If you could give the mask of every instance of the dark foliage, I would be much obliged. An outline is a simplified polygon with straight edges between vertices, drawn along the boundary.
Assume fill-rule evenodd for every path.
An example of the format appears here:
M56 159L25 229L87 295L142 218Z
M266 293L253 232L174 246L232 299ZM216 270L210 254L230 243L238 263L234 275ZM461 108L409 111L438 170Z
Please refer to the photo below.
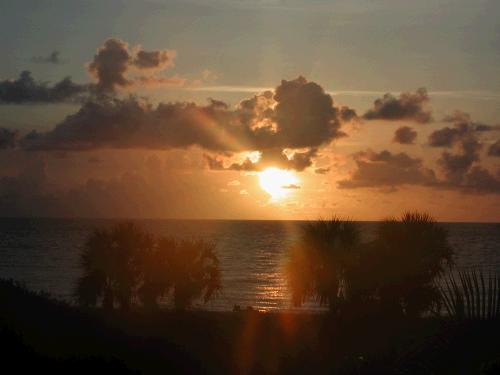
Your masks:
M81 257L81 262L84 274L78 281L75 292L80 305L85 307L101 305L108 310L118 306L126 310L133 304L141 304L148 308L156 308L160 298L168 296L172 292L174 305L180 309L188 308L193 300L200 297L206 302L221 288L219 267L214 244L201 240L180 240L173 238L160 238L156 242L153 236L132 223L121 223L108 230L96 230L89 236Z
M294 305L300 305L310 297L315 297L321 305L327 305L331 311L336 310L345 295L345 270L353 262L359 241L359 233L355 224L350 221L346 221L336 218L329 220L320 220L308 223L303 226L301 234L297 244L291 249L290 258L287 268L287 274Z

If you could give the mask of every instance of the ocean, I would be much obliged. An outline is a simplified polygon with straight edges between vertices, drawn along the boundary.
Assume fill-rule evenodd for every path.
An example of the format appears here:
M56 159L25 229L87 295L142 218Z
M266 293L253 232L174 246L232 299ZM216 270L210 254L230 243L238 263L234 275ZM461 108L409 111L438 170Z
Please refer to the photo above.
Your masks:
M261 310L291 310L290 297L283 271L289 249L296 239L302 222L296 221L235 221L213 220L137 220L136 222L154 234L201 238L216 242L221 269L223 289L218 296L206 304L196 302L195 307L213 310L232 310L235 304L245 308L249 306ZM90 219L0 219L0 277L13 279L23 282L29 289L48 292L56 298L72 302L72 295L77 278L81 275L79 256L86 238L94 228L109 226L116 222L112 220ZM461 268L477 268L500 272L500 224L470 223L441 223L448 230L450 242L455 249L455 264ZM368 240L373 234L376 222L359 222L363 237ZM314 303L306 304L302 309L318 309Z

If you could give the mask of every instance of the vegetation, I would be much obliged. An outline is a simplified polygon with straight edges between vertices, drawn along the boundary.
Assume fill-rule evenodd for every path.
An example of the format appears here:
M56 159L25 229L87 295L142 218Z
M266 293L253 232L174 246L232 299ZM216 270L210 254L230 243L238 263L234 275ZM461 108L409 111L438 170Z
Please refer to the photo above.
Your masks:
M430 318L409 320L384 317L352 320L325 314L298 314L249 312L169 311L125 310L82 309L54 301L7 281L0 280L0 345L2 349L2 364L5 369L13 368L20 373L48 370L52 373L83 373L108 371L120 373L149 374L167 373L178 374L362 374L498 374L500 353L497 343L500 330L500 321L473 321L445 325L441 319Z
M452 271L437 284L448 316L460 320L494 320L500 318L500 275L492 273L486 275L484 271L468 270L458 272L458 280Z
M179 309L184 309L190 306L194 299L200 297L206 302L221 288L219 267L214 244L199 240L180 240L173 238L160 238L156 241L152 235L132 223L121 223L108 230L95 230L87 239L81 258L83 275L78 281L75 293L81 306L87 307L101 305L108 310L117 307L127 310L134 304L139 304L149 308L157 307L159 299L172 293L174 306Z
M296 247L292 249L288 270L289 283L295 303L300 305L307 297L318 296L320 303L329 303L330 309L342 299L343 305L376 304L385 314L394 315L418 316L425 312L438 310L441 299L439 292L433 281L442 274L446 264L451 263L452 250L448 242L446 231L433 220L429 215L417 213L406 213L399 219L388 219L379 224L373 241L361 244L356 224L336 218L329 221L320 220L306 225Z
M4 366L14 365L21 372L29 372L28 364L58 372L107 370L123 373L305 373L368 374L456 373L495 374L500 367L500 352L496 343L500 329L500 278L496 275L473 271L443 274L451 262L452 250L448 243L446 232L428 215L409 212L398 219L391 219L380 223L371 241L363 243L356 223L335 218L306 224L291 252L286 271L294 303L298 305L309 299L315 299L336 314L312 314L262 313L258 311L221 312L185 311L197 298L207 302L221 287L220 272L214 244L201 240L155 237L132 223L119 224L109 229L94 231L87 240L81 258L84 273L75 288L81 307L102 306L102 309L84 309L53 300L47 294L30 292L20 284L0 279L0 344L6 347ZM171 299L177 311L158 309L159 300ZM446 316L424 314L447 310Z
M294 305L300 305L310 297L316 298L321 305L327 305L332 312L339 307L340 300L345 296L345 271L354 260L355 252L359 245L360 236L356 225L350 221L346 221L336 218L329 220L320 220L308 223L303 226L301 235L296 245L291 250L289 263L287 269L288 278Z

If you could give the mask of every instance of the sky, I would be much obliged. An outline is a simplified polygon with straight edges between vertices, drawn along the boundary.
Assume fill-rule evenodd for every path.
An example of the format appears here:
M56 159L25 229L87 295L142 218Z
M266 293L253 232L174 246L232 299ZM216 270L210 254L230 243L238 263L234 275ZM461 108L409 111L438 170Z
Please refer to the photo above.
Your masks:
M500 5L499 1L294 0L214 0L210 1L130 0L70 1L18 0L0 2L0 104L0 216L234 219L313 219L335 215L356 220L376 220L414 210L426 211L442 221L500 221Z

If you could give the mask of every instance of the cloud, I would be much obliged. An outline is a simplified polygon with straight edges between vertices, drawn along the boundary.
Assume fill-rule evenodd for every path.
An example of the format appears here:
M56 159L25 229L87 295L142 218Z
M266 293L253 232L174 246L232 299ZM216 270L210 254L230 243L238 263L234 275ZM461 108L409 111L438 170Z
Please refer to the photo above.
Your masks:
M333 100L324 90L321 86L313 82L308 82L303 76L290 81L283 80L275 90L274 99L276 103L272 116L277 126L277 139L282 139L281 144L275 144L278 146L294 148L311 147L317 147L330 142L335 139L345 135L340 129L344 117L353 117L352 113L347 111L347 108L340 109L334 105Z
M453 127L446 127L435 131L429 135L429 145L433 147L439 147L454 148L454 152L444 151L436 162L443 170L447 184L456 185L462 185L466 179L466 175L471 169L474 163L480 161L480 156L479 152L482 148L482 144L477 135L482 132L494 130L494 127L472 121L470 114L460 111L456 111L451 115L447 116L442 120L454 123Z
M16 130L12 130L0 127L0 150L5 149L7 149L16 147L19 134Z
M460 111L456 111L451 115L445 116L442 121L453 123L453 127L445 127L435 131L429 135L428 144L433 147L451 147L459 142L464 138L476 137L477 133L479 133L499 130L498 126L490 125L476 122L472 120L470 114Z
M50 55L44 56L34 56L31 60L32 62L46 64L61 64L62 62L59 51L54 51L49 54Z
M128 44L120 39L110 38L105 41L103 45L97 51L92 61L87 65L87 69L91 76L97 80L96 86L99 91L108 93L116 91L118 89L126 89L138 83L147 84L171 84L172 80L165 77L158 77L152 74L140 76L138 79L130 76L130 71L151 72L160 71L173 64L173 60L175 57L175 51L165 50L145 51L139 46L130 50Z
M463 181L465 173L469 170L474 162L479 161L479 151L482 146L476 138L472 137L468 137L461 140L459 151L455 153L451 153L447 151L443 152L441 156L437 161L444 173L447 181L454 184L459 184Z
M284 185L280 187L283 189L300 189L300 186L299 186L295 184L287 184L289 185Z
M395 131L394 135L393 142L403 144L414 144L414 142L417 137L417 132L410 127L406 126L402 126Z
M500 141L496 141L495 143L490 146L488 150L488 154L489 156L493 156L500 157Z
M89 85L82 85L75 83L68 77L52 85L42 82L35 81L29 71L23 71L17 79L0 81L0 104L43 104L63 102L71 102L80 101L85 93L89 91Z
M132 63L135 67L141 70L162 70L169 66L173 66L173 60L176 55L175 51L168 50L156 51L150 51L138 50Z
M366 112L363 117L368 120L410 120L419 123L428 123L432 121L431 110L426 110L425 106L429 101L429 97L425 88L420 88L415 93L405 92L400 94L399 99L389 93L386 94L381 98L374 100L374 107Z
M207 155L205 156L209 169L216 170L252 171L261 171L269 167L275 167L290 170L302 171L311 166L314 158L317 154L317 149L312 148L303 152L295 151L289 157L282 149L271 149L262 151L258 160L254 161L247 157L241 162L233 162L226 166L223 159Z
M211 150L223 150L230 147L224 144L224 139L218 136L214 123L218 115L218 109L211 105L201 107L191 103L162 103L155 107L134 97L124 99L113 99L109 98L86 102L76 113L67 117L50 131L41 133L35 131L25 136L21 141L23 147L30 150L51 150L78 151L107 148L150 149L159 149L184 148L195 145Z
M420 159L411 157L404 153L394 154L386 150L379 152L368 151L353 154L356 167L350 178L338 182L339 188L378 187L384 188L389 187L395 188L400 185L417 185L445 189L457 190L467 193L489 193L500 194L500 173L496 177L487 169L477 164L480 160L481 143L477 137L477 132L470 127L464 130L463 124L454 128L450 128L452 136L446 137L431 137L434 141L444 147L453 147L453 151L444 151L436 162L442 170L442 176L438 178L433 170L425 167ZM436 134L445 134L443 131Z
M97 87L103 91L113 91L118 87L126 87L132 85L132 81L125 77L130 65L132 58L129 52L127 43L117 39L109 39L105 41L103 46L98 49L92 61L87 66L88 71L93 77L97 79Z
M500 179L496 178L486 169L479 166L473 166L470 170L464 177L463 188L466 191L476 193L493 193L500 194Z
M467 130L463 128L454 128L446 127L435 131L430 134L428 140L429 145L433 147L452 147L460 138Z
M316 174L323 174L321 175L327 174L330 170L330 168L316 168L315 171Z
M250 160L225 167L223 161L216 157L207 157L208 164L211 169L258 170L266 166L274 166L301 171L311 166L320 146L325 145L344 135L340 128L344 122L356 119L355 111L347 107L337 107L330 96L317 84L300 77L290 81L284 81L273 91L268 91L244 100L234 108L230 108L226 103L212 99L204 106L185 102L152 104L132 96L123 99L100 96L91 98L74 114L69 116L47 132L32 132L21 140L21 146L28 150L78 151L105 148L169 149L196 146L219 154L249 151L261 151L261 160L256 164Z
M437 180L434 171L424 167L421 159L411 157L404 153L394 154L387 150L384 150L378 153L370 150L364 152L360 152L353 155L357 168L349 179L342 180L338 182L338 188L345 188L376 187L394 187L402 185L415 185L432 186L436 184Z

